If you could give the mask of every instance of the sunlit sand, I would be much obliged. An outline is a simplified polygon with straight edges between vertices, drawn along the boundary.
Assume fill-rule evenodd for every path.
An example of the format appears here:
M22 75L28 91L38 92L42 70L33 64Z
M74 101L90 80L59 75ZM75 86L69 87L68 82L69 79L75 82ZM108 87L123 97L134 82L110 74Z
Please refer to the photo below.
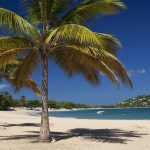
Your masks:
M41 143L38 141L38 137L40 122L40 116L34 115L37 112L30 110L19 110L15 111L10 111L4 112L0 111L0 150L43 150L41 149L48 150L82 150L104 150L108 149L114 150L118 149L119 150L150 150L150 120L137 121L139 120L132 121L126 120L87 120L69 118L56 118L50 117L50 121L51 135L53 138L53 143Z

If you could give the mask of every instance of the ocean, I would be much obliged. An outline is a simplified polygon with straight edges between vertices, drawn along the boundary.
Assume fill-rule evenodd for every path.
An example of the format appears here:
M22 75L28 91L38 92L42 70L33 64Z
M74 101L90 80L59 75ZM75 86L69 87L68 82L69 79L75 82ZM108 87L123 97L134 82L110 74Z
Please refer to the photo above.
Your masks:
M99 119L104 120L102 119L109 120L142 120L150 120L150 108L126 108L124 109L95 109L77 110L63 111L59 111L49 112L49 115L52 117L71 118L86 119Z

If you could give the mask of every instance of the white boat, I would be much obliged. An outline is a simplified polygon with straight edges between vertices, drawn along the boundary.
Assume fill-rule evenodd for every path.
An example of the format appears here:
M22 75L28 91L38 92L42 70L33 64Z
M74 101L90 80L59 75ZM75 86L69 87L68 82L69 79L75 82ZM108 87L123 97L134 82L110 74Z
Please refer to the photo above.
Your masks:
M101 114L105 112L103 111L97 111L97 114Z

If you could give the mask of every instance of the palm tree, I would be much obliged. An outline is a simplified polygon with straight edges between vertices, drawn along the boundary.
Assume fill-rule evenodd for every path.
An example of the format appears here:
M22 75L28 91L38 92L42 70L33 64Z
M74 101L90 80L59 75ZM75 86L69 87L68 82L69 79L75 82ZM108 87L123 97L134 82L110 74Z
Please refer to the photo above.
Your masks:
M26 97L25 96L21 96L18 101L19 105L21 108L25 107L26 101Z
M100 76L104 74L112 81L112 83L118 87L120 86L120 82L131 87L132 84L123 66L114 55L121 46L117 39L110 35L92 32L92 31L83 25L95 17L110 14L114 14L127 7L123 3L118 0L84 0L80 1L74 0L23 0L23 5L26 10L27 20L13 12L0 7L0 25L5 28L14 33L14 36L6 37L1 37L0 42L1 47L0 48L1 53L0 56L0 63L6 64L13 59L24 58L20 66L15 73L15 85L19 86L19 79L21 78L25 80L31 77L33 70L41 64L42 68L42 114L41 119L40 140L45 141L49 140L50 134L47 103L48 101L48 61L53 60L64 70L67 75L71 76L77 73L82 74L91 84L97 85L100 81Z
M27 79L19 78L18 79L17 85L16 83L14 73L16 71L19 66L20 68L21 61L11 60L13 61L11 61L8 63L4 65L0 64L0 81L5 79L11 86L12 84L12 88L13 86L17 92L18 91L24 87L27 88L32 89L34 93L38 96L40 95L40 89L36 83L36 82L31 79Z

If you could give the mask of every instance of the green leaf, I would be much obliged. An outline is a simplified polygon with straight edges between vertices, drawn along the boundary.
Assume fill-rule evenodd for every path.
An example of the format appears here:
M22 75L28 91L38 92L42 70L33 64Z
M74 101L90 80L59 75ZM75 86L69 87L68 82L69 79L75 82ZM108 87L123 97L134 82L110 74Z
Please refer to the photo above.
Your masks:
M72 24L68 24L70 25L64 25L53 30L50 34L46 41L46 43L51 45L52 42L53 44L53 40L56 44L62 43L62 45L69 44L67 43L71 44L75 44L74 45L76 44L87 47L91 46L92 47L97 47L102 48L101 45L101 44L98 38L97 37L92 31L85 27L80 25Z
M98 16L103 15L114 14L119 12L121 10L126 8L126 7L123 2L121 2L118 0L97 0L99 1L93 0L87 0L77 6L69 12L58 22L58 26L66 24L80 24L84 22L89 20L90 19L94 19L92 18Z
M34 43L30 40L22 37L1 37L0 40L0 64L3 64L3 66L11 62L11 60L12 60L16 59L19 55L28 50L33 48L34 47Z
M5 8L0 8L0 26L3 27L4 27L10 30L11 31L15 32L19 34L27 35L33 37L38 37L40 36L40 32L37 29L24 19L15 13L10 11L11 10L3 9Z
M54 24L57 20L59 14L64 12L69 6L69 4L70 4L74 1L76 0L39 0L41 1L33 0L23 0L23 5L24 5L26 9L27 8L29 20L34 24L36 24L38 25L43 23L43 20L45 20L44 22L49 25L52 24Z
M20 47L20 49L25 48L23 49L28 48L32 48L34 47L34 43L29 39L21 37L0 37L0 53L5 52L9 50L15 49L19 49Z
M102 49L111 53L111 54L115 54L119 51L118 50L122 48L122 46L120 42L116 38L109 34L97 33L95 33L95 34L99 40L103 48Z

